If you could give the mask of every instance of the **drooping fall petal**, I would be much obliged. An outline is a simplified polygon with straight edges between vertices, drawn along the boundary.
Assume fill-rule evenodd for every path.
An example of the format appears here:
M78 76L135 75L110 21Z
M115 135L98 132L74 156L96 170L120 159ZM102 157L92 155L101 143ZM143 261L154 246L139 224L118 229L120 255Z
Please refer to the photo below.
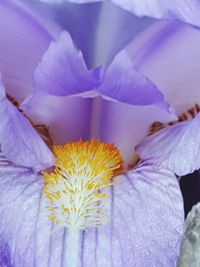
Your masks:
M47 146L40 137L39 135L24 116L24 115L19 112L16 107L11 104L7 99L5 93L5 89L1 79L0 84L0 116L1 120L0 127L0 139L1 149L4 155L11 161L21 166L31 167L37 171L43 169L47 168L53 165L54 161L53 155Z
M109 220L105 224L96 228L90 228L80 231L80 241L77 248L78 262L77 267L84 266L114 267L133 266L139 267L144 266L175 266L179 248L182 231L183 215L182 197L179 188L178 182L174 174L169 170L161 169L156 171L153 165L144 164L125 175L118 177L119 182L110 189L107 200L106 211ZM0 213L3 218L0 223L1 237L0 235L1 253L1 263L6 264L8 261L14 267L40 266L47 267L62 267L64 262L68 267L67 249L71 245L67 243L69 233L67 228L59 227L50 222L47 217L46 202L42 194L42 181L40 176L35 176L30 173L30 169L21 168L8 164L4 164L3 158L0 162L0 173L1 177L0 186L2 190Z

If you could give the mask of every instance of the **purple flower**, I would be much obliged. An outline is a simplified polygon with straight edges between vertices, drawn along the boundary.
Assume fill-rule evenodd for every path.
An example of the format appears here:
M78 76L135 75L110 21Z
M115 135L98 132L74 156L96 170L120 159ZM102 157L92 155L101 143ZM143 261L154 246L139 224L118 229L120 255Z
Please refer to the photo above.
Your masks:
M1 155L0 164L1 186L0 211L1 216L0 229L1 266L27 267L66 266L112 266L117 267L128 266L176 266L183 225L183 202L176 175L181 176L199 168L200 163L198 159L199 147L199 116L192 120L165 129L143 141L136 149L141 159L140 164L134 169L113 178L114 185L107 178L114 174L112 169L120 167L120 158L114 147L106 145L97 150L83 145L79 153L66 155L70 149L66 150L62 147L54 147L54 156L22 112L12 105L6 97L4 85L1 80L0 93L0 115L1 119L0 130ZM34 72L34 91L20 106L33 121L48 125L54 142L62 144L69 141L88 140L93 137L109 143L114 142L118 147L126 163L134 152L134 145L143 138L141 131L145 123L151 122L151 113L158 113L156 119L163 115L167 121L172 115L168 114L169 105L164 101L163 96L153 83L134 68L125 50L118 54L106 70L101 67L88 70L81 53L74 45L69 34L65 31L57 41L53 41ZM80 208L91 196L85 197L85 188L76 181L76 175L84 173L86 179L90 177L91 169L85 163L85 158L93 164L94 157L98 168L101 162L105 163L102 170L105 176L93 175L86 189L97 188L91 205L82 212L91 211L84 219L82 227L74 232L71 227L63 227L60 222L63 218L63 214L56 213L58 225L48 219L47 204L53 212L65 203L61 197L73 194L74 184L79 187L84 201L80 203ZM50 174L41 172L55 164L55 157L58 169L56 174ZM72 187L67 184L57 183L57 180L65 183L70 173L74 175L74 169L76 173ZM75 209L69 214L68 210L75 201L68 199L68 206L63 207L64 215L77 213ZM89 227L97 220L103 223L97 227ZM99 217L102 211L99 207L106 211L107 217ZM53 197L53 206L48 203L48 195ZM90 151L89 157L81 154L85 151ZM72 167L78 163L83 162L78 169ZM95 184L97 176L100 176L100 184ZM78 147L72 143L73 153ZM75 158L72 165L67 163ZM93 167L92 174L97 170ZM148 111L148 115L141 112ZM1 77L4 81L4 72ZM102 201L106 195L105 203ZM33 26L33 31L38 27ZM134 119L138 122L133 124Z

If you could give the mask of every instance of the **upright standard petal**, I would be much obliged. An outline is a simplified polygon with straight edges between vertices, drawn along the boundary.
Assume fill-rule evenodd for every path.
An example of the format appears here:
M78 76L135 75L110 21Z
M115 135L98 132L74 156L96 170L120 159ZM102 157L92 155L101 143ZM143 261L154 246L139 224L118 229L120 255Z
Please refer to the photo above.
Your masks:
M0 116L1 120L0 127L0 142L2 153L11 161L19 165L31 167L37 170L46 169L44 168L50 167L54 163L54 159L53 155L47 146L40 137L39 135L33 128L26 118L6 99L5 90L1 80L0 89Z
M63 32L58 41L56 42L52 42L49 48L43 57L35 72L34 76L35 86L35 94L41 92L52 95L61 96L75 95L76 94L94 89L99 83L101 78L101 70L99 69L89 71L86 66L81 52L75 47L70 36L67 32Z
M188 215L185 222L185 231L183 240L181 246L180 254L179 259L177 265L177 267L185 267L189 266L192 267L196 267L200 266L200 230L199 232L200 226L200 205L199 203L193 207L191 212Z
M175 176L171 171L162 169L156 171L153 165L144 164L125 175L119 177L119 182L109 189L106 207L106 213L108 217L108 221L103 225L96 228L90 228L80 231L80 241L78 244L76 253L78 257L76 267L85 267L92 266L125 267L166 266L175 267L177 257L182 233L183 215L182 197L179 188L178 182ZM2 219L0 222L0 247L1 251L0 256L0 262L7 266L8 262L13 267L55 267L70 266L68 260L67 254L71 244L68 243L69 232L67 228L57 226L48 220L48 213L46 209L47 204L43 195L42 190L43 186L41 177L33 175L29 169L16 167L0 159L0 188L2 193L0 201L0 214Z
M178 114L180 114L185 111L193 105L200 102L199 86L200 80L199 74L200 62L199 48L200 44L200 33L198 29L190 27L177 21L173 22L165 21L156 23L139 36L137 40L128 47L127 52L140 72L148 77L157 85Z
M32 74L42 55L47 48L51 40L56 38L60 32L56 24L40 17L37 14L21 1L17 0L2 0L0 3L0 52L0 69L3 75L6 88L10 94L18 100L22 101L26 97L31 94L32 88Z
M179 176L182 176L191 173L200 168L200 160L199 156L200 150L200 142L199 144L200 136L200 113L195 118L189 121L183 122L173 126L168 127L149 137L136 147L136 152L138 153L142 160L150 162L160 167L164 167L170 169Z
M111 98L115 100L129 104L136 105L150 105L152 104L157 105L165 109L169 110L170 108L169 103L165 102L162 94L151 81L141 74L134 68L132 63L125 51L123 50L117 55L107 70L102 84L98 89L98 92L102 95L106 97Z
M155 18L162 19L160 18L169 19L178 19L182 21L196 26L200 26L200 5L199 1L193 0L172 0L174 1L168 0L164 1L160 0L145 0L141 1L135 0L110 0L110 1L131 12L137 15L138 16L149 16Z

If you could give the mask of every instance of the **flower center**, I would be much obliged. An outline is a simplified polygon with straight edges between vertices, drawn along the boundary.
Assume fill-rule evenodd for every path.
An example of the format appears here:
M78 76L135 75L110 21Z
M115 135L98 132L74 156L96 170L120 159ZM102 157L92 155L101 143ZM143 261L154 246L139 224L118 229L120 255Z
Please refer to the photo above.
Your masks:
M63 146L54 146L53 150L56 158L56 165L54 171L50 173L45 172L43 178L45 184L43 190L44 194L50 203L47 207L50 213L49 219L68 228L84 229L88 227L96 227L105 222L106 216L105 212L106 200L108 196L107 189L113 185L113 177L122 167L122 161L119 150L112 144L106 144L93 140L85 142L81 140L77 142L67 143Z

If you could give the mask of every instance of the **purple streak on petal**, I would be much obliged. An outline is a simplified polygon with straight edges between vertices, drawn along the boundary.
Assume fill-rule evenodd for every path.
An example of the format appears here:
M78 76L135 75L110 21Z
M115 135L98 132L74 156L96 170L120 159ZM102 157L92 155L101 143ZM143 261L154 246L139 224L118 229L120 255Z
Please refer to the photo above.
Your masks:
M136 150L142 160L147 161L152 163L156 166L162 166L171 170L179 176L182 176L191 173L200 168L200 159L199 155L200 151L200 146L199 142L200 138L200 113L196 118L189 121L183 122L173 126L167 128L162 130L154 135L149 137L137 146Z
M104 80L98 91L100 94L118 101L133 105L150 105L154 104L167 110L170 108L169 103L165 102L164 98L162 94L151 81L137 71L133 66L131 61L125 51L121 51L115 58L111 64L108 68L105 74Z
M43 124L49 126L50 130L50 134L52 135L54 142L59 144L63 144L68 141L76 141L81 138L85 140L89 140L92 103L91 99L86 99L79 97L59 97L51 95L41 94L36 94L27 102L25 101L22 106L23 111L36 121Z
M95 88L99 83L101 79L101 69L97 69L93 71L89 71L86 66L81 52L75 47L72 40L70 36L67 32L63 32L58 41L56 42L52 42L49 48L43 57L35 72L34 76L35 86L35 92L42 92L48 94L59 96L67 96L81 93Z
M191 24L191 25L200 26L200 5L199 1L193 0L180 0L182 1L176 0L171 1L169 0L164 1L160 0L145 0L141 1L133 0L110 0L110 1L131 12L141 17L142 16L147 16L160 19L162 18L175 20L173 19L178 19L184 22Z
M1 120L0 129L0 139L1 149L4 155L11 161L19 165L24 166L31 167L36 170L44 169L50 166L54 163L54 156L35 130L33 128L26 118L6 99L4 87L1 80L0 89L0 103L1 101L0 110L0 116Z
M51 22L51 30L49 27L48 23L39 18L36 14L19 1L9 0L11 1L3 0L0 3L0 45L1 49L0 58L0 68L4 78L6 87L9 93L17 99L21 100L30 94L32 87L32 73L46 48L48 47L50 41L56 37L59 31L55 30Z

